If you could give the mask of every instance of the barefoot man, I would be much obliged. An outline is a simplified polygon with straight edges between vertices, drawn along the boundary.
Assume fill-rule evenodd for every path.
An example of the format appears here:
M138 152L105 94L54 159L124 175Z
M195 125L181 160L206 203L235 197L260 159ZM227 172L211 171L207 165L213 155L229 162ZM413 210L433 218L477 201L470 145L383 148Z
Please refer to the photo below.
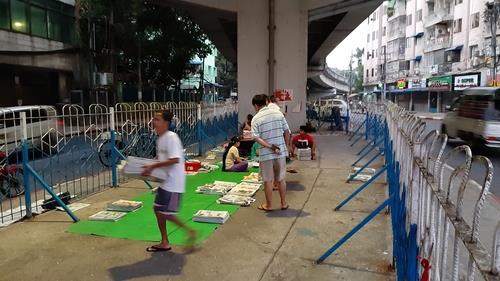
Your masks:
M261 175L264 182L266 202L260 205L258 209L268 212L272 210L272 200L273 182L278 188L281 200L281 210L286 210L289 206L286 200L286 183L285 179L286 169L286 161L288 142L290 135L289 127L282 113L267 106L266 105L267 95L255 95L252 100L252 104L258 113L253 117L251 126L254 139L262 146L259 156L260 168Z
M168 238L166 224L167 219L180 227L188 233L188 245L192 245L195 242L196 232L188 227L178 219L177 214L180 206L181 196L185 191L185 179L183 148L181 141L177 134L169 130L169 127L173 117L172 113L168 111L156 113L153 120L154 128L158 134L157 145L157 157L159 162L144 167L143 175L148 177L154 169L163 169L167 175L166 179L158 189L154 203L154 210L161 235L161 243L151 246L146 249L148 252L169 251L171 248Z

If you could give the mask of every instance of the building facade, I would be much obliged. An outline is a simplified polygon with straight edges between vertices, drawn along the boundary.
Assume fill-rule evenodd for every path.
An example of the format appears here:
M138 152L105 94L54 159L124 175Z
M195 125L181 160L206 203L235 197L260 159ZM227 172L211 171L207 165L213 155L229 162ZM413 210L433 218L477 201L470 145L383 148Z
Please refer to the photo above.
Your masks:
M38 104L53 104L70 100L70 92L79 72L79 58L74 45L76 38L75 32L74 1L38 0L0 0L0 86L2 90L0 97L0 106L8 106Z
M387 0L364 21L367 27L365 54L363 61L365 67L364 86L366 91L371 92L382 93L384 82L386 83L386 92L388 97L411 110L420 111L442 112L465 88L477 86L486 86L494 84L499 79L490 75L492 62L491 34L488 23L484 19L487 0ZM497 56L500 51L497 47Z
M216 82L217 74L216 59L218 52L216 48L212 47L211 53L206 56L205 58L201 59L196 56L190 62L190 63L195 71L187 77L181 81L181 89L184 95L187 95L195 97L199 95L199 88L202 82L201 76L203 75L203 85L204 89L202 98L200 99L205 102L214 102L218 100L218 90L219 86ZM194 97L193 100L197 100Z

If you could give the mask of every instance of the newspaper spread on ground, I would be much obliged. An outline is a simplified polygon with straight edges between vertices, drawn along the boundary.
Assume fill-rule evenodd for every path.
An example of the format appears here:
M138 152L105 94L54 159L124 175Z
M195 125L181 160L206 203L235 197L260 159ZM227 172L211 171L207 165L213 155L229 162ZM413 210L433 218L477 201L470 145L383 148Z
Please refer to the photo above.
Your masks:
M107 208L108 211L131 212L134 211L142 207L143 203L139 201L121 200L119 200L112 203L108 203Z
M195 213L193 217L193 221L199 222L210 223L222 224L226 222L229 218L230 216L228 212L226 211L203 210L202 210L200 210Z
M261 184L252 183L246 182L242 182L229 191L228 194L238 195L242 196L246 196L250 197L254 196L261 186Z
M262 180L259 174L260 173L253 172L248 175L243 177L243 182L256 183L262 183Z
M231 194L227 194L217 200L218 205L219 204L228 204L233 205L248 206L252 203L256 201L253 197L243 196Z

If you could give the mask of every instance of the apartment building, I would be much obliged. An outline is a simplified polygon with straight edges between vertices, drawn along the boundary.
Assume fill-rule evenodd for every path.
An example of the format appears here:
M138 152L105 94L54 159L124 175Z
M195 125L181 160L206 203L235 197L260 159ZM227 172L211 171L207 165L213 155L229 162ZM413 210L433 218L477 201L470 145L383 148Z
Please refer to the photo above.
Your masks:
M412 110L440 112L458 96L463 89L476 86L487 86L493 79L490 74L491 56L491 35L488 25L484 20L487 0L387 0L367 18L364 24L368 26L364 62L365 69L364 78L365 91L380 93L385 79L387 90L387 96Z
M64 101L68 101L71 89L81 72L79 62L78 51L75 47L76 34L74 14L75 0L0 0L0 87L2 91L0 98L0 106L8 106L38 104L53 104Z

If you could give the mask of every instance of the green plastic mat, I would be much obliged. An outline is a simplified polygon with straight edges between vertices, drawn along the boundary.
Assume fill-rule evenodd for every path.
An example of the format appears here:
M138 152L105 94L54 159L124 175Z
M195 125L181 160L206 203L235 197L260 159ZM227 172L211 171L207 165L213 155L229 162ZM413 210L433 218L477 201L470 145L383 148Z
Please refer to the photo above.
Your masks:
M156 219L152 209L154 196L150 191L131 199L143 202L143 208L130 213L118 221L114 222L106 222L83 220L70 226L68 232L77 234L94 235L116 238L147 241L160 241L160 234L157 225ZM215 224L201 223L192 221L192 217L194 213L201 209L219 210L228 211L232 216L239 208L239 206L231 205L220 205L216 203L217 195L209 195L199 194L195 192L196 187L204 184L211 183L216 180L236 182L240 182L247 173L240 173L222 172L219 170L210 173L187 176L186 191L183 195L181 203L181 207L178 217L189 226L197 230L198 234L197 243L201 242L210 236L220 225ZM174 245L185 245L187 236L182 229L172 223L167 222L167 227L170 243ZM254 172L258 170L250 170Z

